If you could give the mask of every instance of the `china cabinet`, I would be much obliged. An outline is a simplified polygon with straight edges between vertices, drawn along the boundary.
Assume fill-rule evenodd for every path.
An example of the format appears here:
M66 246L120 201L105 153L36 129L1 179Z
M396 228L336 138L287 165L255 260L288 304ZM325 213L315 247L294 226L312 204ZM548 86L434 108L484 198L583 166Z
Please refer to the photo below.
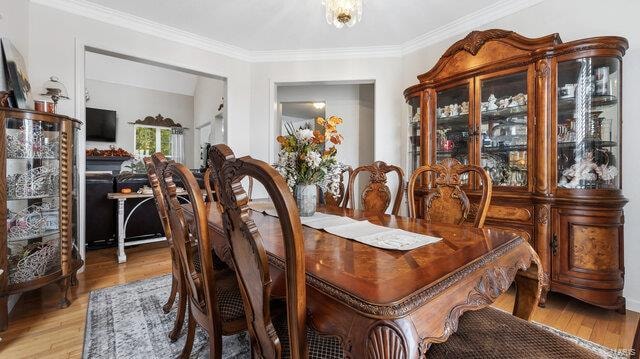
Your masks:
M0 330L6 330L8 323L8 313L7 302L8 296L39 288L50 283L58 282L62 291L61 307L69 306L68 291L77 271L82 265L76 242L76 196L77 174L75 152L76 131L79 127L80 122L67 117L53 114L14 109L0 108L0 132L2 140L0 147L0 174L5 180L0 188L0 212L5 219L1 222L0 253Z
M628 46L627 40L620 37L598 37L563 43L558 34L532 39L504 30L473 31L450 47L431 70L418 76L419 83L404 92L410 110L407 168L411 172L417 165L429 164L453 157L464 163L480 165L489 173L493 183L493 196L485 226L500 226L521 230L540 255L550 290L564 293L599 306L624 311L625 303L622 294L624 278L623 247L623 207L627 201L621 192L621 102L622 58ZM480 181L474 177L462 178L472 199L479 199ZM416 190L418 214L423 210L422 198L432 180L424 176Z

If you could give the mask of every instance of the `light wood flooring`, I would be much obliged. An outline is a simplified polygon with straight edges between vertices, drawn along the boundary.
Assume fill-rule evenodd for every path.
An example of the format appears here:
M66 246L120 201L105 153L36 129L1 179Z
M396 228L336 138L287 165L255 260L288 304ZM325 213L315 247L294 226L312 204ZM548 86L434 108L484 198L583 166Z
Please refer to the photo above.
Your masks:
M169 252L164 243L156 243L127 249L128 262L118 266L114 248L88 252L86 271L78 276L79 285L71 290L72 305L65 309L58 309L59 290L55 285L22 296L10 318L9 329L0 334L0 358L80 358L82 353L85 319L88 300L88 293L92 290L130 282L169 273L171 269ZM537 308L533 320L612 348L627 349L631 347L639 317L638 313L630 311L625 315L591 306L565 296L551 293L546 308ZM512 310L515 292L510 291L496 301L495 306L507 310Z

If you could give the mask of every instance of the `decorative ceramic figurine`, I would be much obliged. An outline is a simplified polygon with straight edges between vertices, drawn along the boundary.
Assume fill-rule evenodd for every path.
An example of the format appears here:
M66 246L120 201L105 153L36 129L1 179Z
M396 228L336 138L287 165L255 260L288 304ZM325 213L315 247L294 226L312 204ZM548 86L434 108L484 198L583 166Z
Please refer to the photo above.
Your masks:
M576 163L569 168L563 171L563 176L560 181L559 185L566 188L578 188L582 186L582 182L592 182L598 179L609 182L615 178L618 174L618 169L614 166L610 166L606 164L598 166L595 162L593 153L589 152L582 158L576 160Z
M508 108L511 102L511 97L507 97L507 98L500 99L498 102L498 107L501 109Z
M460 112L460 105L456 104L452 104L454 105L450 105L451 111L451 116L458 116Z
M469 112L469 102L465 102L467 101L463 102L462 103L460 109L460 114L468 114Z
M494 110L498 109L498 105L496 103L497 99L494 94L491 94L489 98L488 99L487 110L491 111Z

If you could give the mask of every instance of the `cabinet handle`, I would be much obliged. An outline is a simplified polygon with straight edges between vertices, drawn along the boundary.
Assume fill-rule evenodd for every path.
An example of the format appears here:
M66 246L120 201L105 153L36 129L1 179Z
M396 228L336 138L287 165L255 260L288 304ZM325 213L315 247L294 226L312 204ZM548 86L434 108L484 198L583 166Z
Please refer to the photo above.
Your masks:
M558 243L558 239L556 234L553 234L550 244L552 252L553 256L557 255Z

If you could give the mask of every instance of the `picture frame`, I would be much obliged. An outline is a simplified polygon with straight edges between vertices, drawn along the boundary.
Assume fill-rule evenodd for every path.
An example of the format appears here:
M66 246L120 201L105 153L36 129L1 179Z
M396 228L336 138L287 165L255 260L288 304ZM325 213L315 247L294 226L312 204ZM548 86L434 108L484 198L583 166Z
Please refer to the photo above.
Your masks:
M18 50L8 38L2 38L0 41L2 46L4 70L6 78L6 86L9 92L9 104L21 109L33 109L33 102L30 83L28 79L28 73L24 59Z

